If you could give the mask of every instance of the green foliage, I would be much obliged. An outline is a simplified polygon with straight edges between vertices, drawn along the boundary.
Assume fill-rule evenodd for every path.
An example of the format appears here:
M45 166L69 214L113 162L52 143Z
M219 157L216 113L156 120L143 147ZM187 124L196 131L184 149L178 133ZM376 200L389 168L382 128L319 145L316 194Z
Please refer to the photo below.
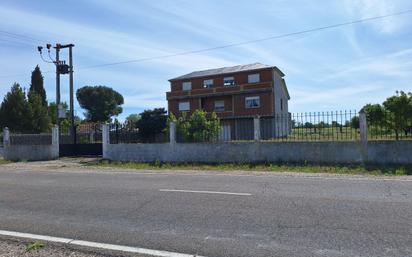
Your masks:
M163 108L156 108L152 110L146 110L139 114L140 119L137 120L135 124L138 129L139 134L143 140L154 140L156 135L160 133L166 129L167 123L167 111Z
M176 121L176 127L178 135L187 142L204 142L217 140L221 129L220 122L219 118L217 116L215 112L211 113L209 119L206 112L202 110L195 110L190 117L184 112L177 120L172 116L169 117L170 120L175 119Z
M6 94L0 108L0 127L8 127L11 131L16 132L30 132L31 126L30 107L27 100L26 95L23 90L17 82L12 87L10 92Z
M76 93L77 100L82 108L86 109L85 116L88 121L95 122L105 122L110 121L112 116L116 116L122 112L122 108L121 106L124 102L123 96L119 93L109 87L103 86L85 86L78 89Z
M39 242L32 242L34 243L29 243L31 244L27 245L26 250L26 252L30 252L41 249L42 247L43 249L45 245L43 244L45 243Z
M379 104L368 104L364 106L361 111L364 111L367 115L368 124L373 125L382 125L384 122L384 116L385 118L384 111L384 107Z
M31 123L30 125L31 129L31 133L40 133L49 131L51 127L51 122L50 117L48 114L48 110L47 105L43 105L42 98L41 96L34 91L30 91L28 95L28 99L30 116L31 117L29 121Z
M31 83L29 91L32 92L34 91L35 92L40 96L41 102L41 103L43 106L47 106L47 101L46 92L44 88L44 80L40 69L38 64L32 72L31 79Z
M50 102L48 106L48 114L50 119L53 124L56 124L57 112L57 106L55 102ZM67 110L68 108L68 104L66 102L62 102L61 105L64 110ZM69 113L70 112L66 111L66 117L69 117Z
M350 122L350 124L351 128L355 129L359 129L360 125L359 117L357 116L353 116Z
M396 139L398 140L400 131L404 130L407 134L408 129L412 127L412 93L407 93L400 91L397 95L387 98L383 103L383 105L388 112L390 113L388 121L390 128L394 130L396 135Z
M130 115L126 117L125 121L125 125L131 128L135 128L139 119L141 118L139 114L130 114Z

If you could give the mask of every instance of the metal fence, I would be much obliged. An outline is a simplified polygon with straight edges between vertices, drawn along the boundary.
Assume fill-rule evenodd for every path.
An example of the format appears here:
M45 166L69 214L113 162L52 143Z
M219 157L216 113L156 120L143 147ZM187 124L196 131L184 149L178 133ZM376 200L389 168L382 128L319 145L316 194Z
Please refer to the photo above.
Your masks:
M76 132L74 136L70 132L70 124L65 126L61 126L60 139L60 144L74 144L75 142L78 144L85 144L102 143L102 124L98 123L82 123L76 125Z
M385 111L380 112L367 114L368 132L368 140L412 140L412 117L406 118L397 117L392 113Z
M258 140L267 141L352 141L360 139L359 122L359 116L356 110L351 111L316 112L298 113L290 113L278 114L274 116L254 117L239 117L220 120L220 131L217 136L211 134L206 131L198 133L191 132L192 136L187 137L187 130L182 132L177 129L177 142L200 142L229 141L249 141L254 140L258 131ZM257 122L259 127L255 127Z
M10 145L48 145L52 144L52 135L50 134L16 134L12 133L11 135L10 133Z
M166 130L162 133L147 135L142 135L137 128L123 124L114 123L109 125L109 136L111 144L120 144L143 143L164 143L169 142L169 134Z

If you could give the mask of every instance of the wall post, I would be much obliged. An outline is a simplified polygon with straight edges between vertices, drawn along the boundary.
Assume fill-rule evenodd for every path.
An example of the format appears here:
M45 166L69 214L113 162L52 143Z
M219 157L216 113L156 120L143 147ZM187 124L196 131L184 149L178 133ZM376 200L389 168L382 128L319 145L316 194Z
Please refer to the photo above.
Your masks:
M54 125L52 129L52 145L59 145L59 127L56 125Z
M107 124L102 124L102 148L103 158L107 158L107 148L109 147L110 141L110 134L109 125Z
M10 135L8 127L5 127L3 130L3 146L5 147L10 145Z
M260 132L260 120L259 116L255 116L257 117L254 117L253 122L254 120L254 139L255 141L259 141L261 137Z
M368 143L368 135L367 118L366 114L362 109L359 113L359 121L360 137L361 149L362 157L364 162L368 160L368 151L367 147Z
M94 137L95 133L93 129L92 131L89 132L89 140L91 144L94 144L95 142L95 135Z
M170 144L176 144L176 122L172 121L169 124L169 132Z
M364 111L360 111L362 112L359 112L359 121L360 135L360 139L362 143L367 143L368 139L368 135L367 120L366 114Z

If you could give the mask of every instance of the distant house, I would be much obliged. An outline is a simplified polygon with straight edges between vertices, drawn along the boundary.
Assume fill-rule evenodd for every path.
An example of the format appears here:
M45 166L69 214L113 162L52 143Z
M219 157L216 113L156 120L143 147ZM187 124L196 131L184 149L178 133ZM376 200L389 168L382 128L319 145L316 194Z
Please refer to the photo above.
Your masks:
M169 80L171 91L166 93L168 104L168 110L178 117L184 112L191 113L197 109L202 109L208 112L216 112L221 120L223 127L223 134L226 140L235 139L248 139L253 136L253 117L273 118L272 130L269 137L284 136L277 133L279 127L289 127L289 119L279 119L275 123L275 117L288 117L288 102L290 98L284 78L285 74L276 67L259 63L252 64L199 71L194 72L174 78ZM252 129L244 129L250 127L252 124Z

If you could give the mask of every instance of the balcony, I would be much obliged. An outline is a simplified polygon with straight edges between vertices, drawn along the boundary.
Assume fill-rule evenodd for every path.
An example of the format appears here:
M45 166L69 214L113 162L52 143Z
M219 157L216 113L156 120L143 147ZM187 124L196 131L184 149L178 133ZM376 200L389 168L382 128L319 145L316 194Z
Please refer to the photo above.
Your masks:
M211 88L207 88L195 89L188 91L178 91L166 92L167 99L178 99L194 97L215 96L219 96L239 94L245 93L262 92L272 91L272 82L260 82L262 83L246 84L239 85L233 86L218 86Z

